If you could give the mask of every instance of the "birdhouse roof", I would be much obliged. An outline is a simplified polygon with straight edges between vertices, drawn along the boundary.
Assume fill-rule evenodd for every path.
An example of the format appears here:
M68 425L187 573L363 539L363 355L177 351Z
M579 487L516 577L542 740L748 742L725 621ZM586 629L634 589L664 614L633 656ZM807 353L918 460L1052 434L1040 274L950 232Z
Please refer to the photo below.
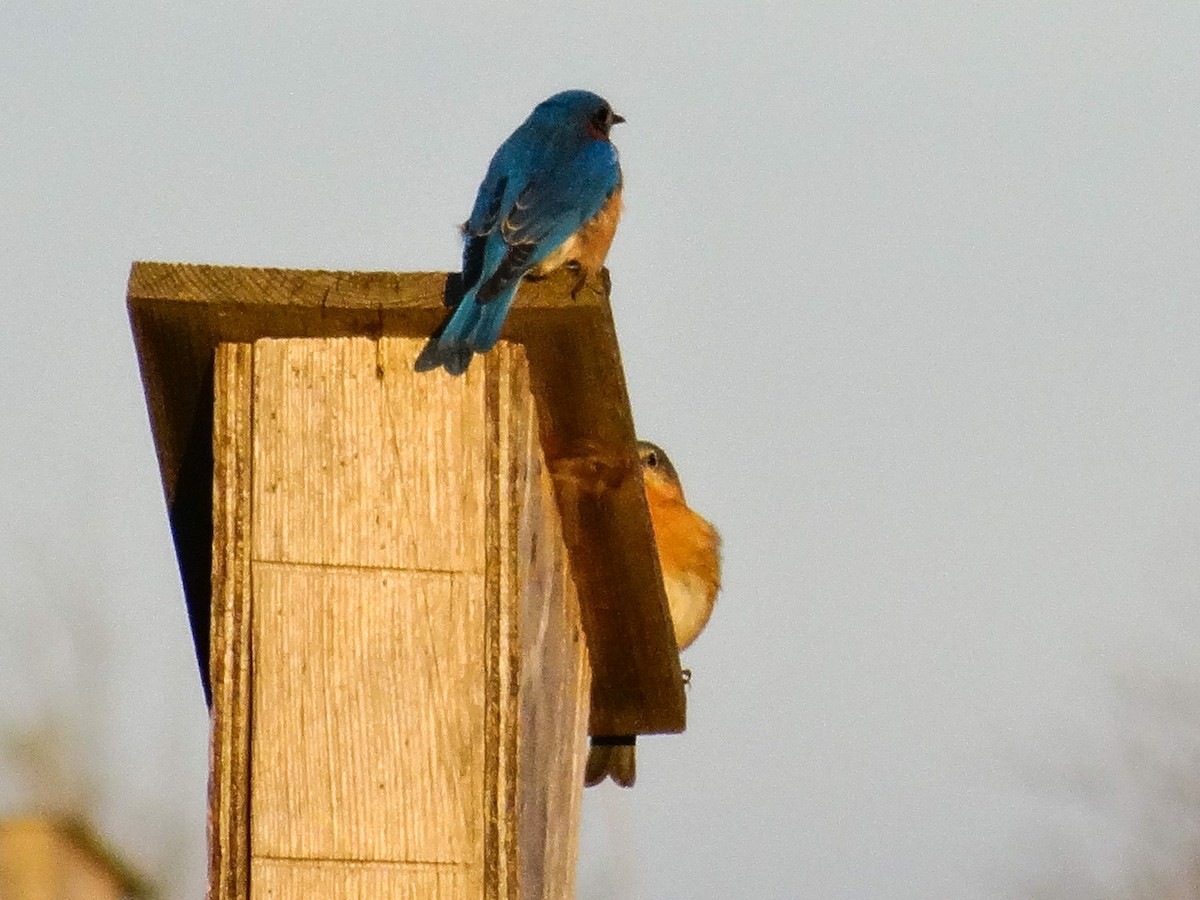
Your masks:
M523 345L537 406L541 449L554 480L562 518L577 525L563 530L579 598L592 669L591 731L598 734L676 732L685 726L685 705L680 668L642 487L632 419L610 303L606 273L572 294L573 277L565 273L523 286L505 327L505 338ZM337 272L135 262L128 285L128 305L171 524L203 678L207 680L212 550L212 377L214 348L221 342L252 342L261 338L365 336L427 337L446 316L446 297L455 296L458 276L442 273Z

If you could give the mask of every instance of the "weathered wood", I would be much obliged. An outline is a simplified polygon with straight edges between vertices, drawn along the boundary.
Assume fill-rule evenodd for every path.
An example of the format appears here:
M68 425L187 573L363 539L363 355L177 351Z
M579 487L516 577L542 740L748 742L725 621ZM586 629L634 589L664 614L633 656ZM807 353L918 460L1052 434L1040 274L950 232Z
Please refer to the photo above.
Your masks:
M209 800L207 826L209 854L209 897L213 900L245 900L249 897L250 701L252 378L253 354L250 344L221 344L216 350L213 372L213 468L212 493L213 523L212 619L210 681L214 695L211 724Z
M459 378L414 378L408 352L419 348L418 342L353 338L337 341L262 340L257 343L255 374L257 453L254 502L256 512L255 559L441 571L482 570L482 556L467 557L471 529L482 514L481 480L484 445L482 408L472 411L464 399L478 393L481 366ZM348 427L338 416L380 425L370 429Z
M572 277L561 275L523 286L505 330L505 339L524 345L539 422L538 435L554 484L589 647L592 675L590 730L600 734L681 731L685 706L680 671L639 476L632 423L604 279L597 279L571 297ZM222 341L246 342L267 337L425 336L444 318L446 297L455 294L455 278L437 273L338 273L137 263L130 276L129 305L168 502L174 506L189 480L181 480L205 405L204 386L214 347ZM194 621L208 609L189 595L208 587L184 552L194 540L179 538L177 544ZM453 556L453 534L444 549L412 544L409 551L434 563L443 551ZM484 366L477 360L468 379Z
M484 358L486 418L486 477L487 494L485 579L487 603L485 639L485 681L487 685L484 742L486 756L484 809L487 832L484 848L485 897L489 900L515 900L520 896L515 802L518 776L517 753L519 744L518 695L521 673L518 632L520 595L513 585L518 567L513 556L511 535L516 513L513 504L520 456L536 451L527 444L515 447L510 418L523 416L528 424L528 409L524 404L515 409L511 381L515 355L505 344Z
M522 348L503 344L467 379L413 374L419 339L259 340L248 367L231 367L241 345L218 351L216 388L242 399L252 370L250 401L220 400L216 410L228 420L244 401L251 422L249 487L221 469L222 477L251 498L252 696L245 712L253 726L249 764L249 896L560 898L572 896L587 712L588 656L548 469L541 458L536 409ZM242 438L235 427L218 423L217 462ZM239 503L219 500L217 522L226 522ZM218 706L231 697L224 671L215 696ZM214 648L227 646L225 625L214 631Z
M483 757L482 732L482 638L484 601L480 576L255 562L254 586L255 708L252 768L252 851L254 858L355 860L473 867L478 878Z
M489 657L496 665L487 682L498 689L489 699L488 745L494 747L494 785L488 784L489 804L494 805L493 857L488 869L490 897L555 900L573 897L588 703L589 668L577 597L561 535L552 483L538 444L536 404L529 388L529 371L521 348L504 344L487 362L488 422L495 454L489 461L488 572L489 586Z
M513 445L527 447L529 451L513 455L512 503L515 509L506 549L513 565L511 590L519 597L518 653L521 669L517 795L516 799L521 897L553 900L574 896L580 814L582 770L585 755L590 671L577 598L563 542L547 539L562 533L550 477L530 426L534 415L523 411L533 403L523 378L527 369L512 370L510 414L507 425Z
M387 891L361 896L419 896L431 879L464 896L482 896L484 839L485 543L485 411L482 374L458 380L441 375L419 381L411 369L421 342L409 339L257 340L254 352L253 535L254 653L251 852L254 863L251 896L355 896L360 882ZM333 894L307 893L322 884L341 885Z

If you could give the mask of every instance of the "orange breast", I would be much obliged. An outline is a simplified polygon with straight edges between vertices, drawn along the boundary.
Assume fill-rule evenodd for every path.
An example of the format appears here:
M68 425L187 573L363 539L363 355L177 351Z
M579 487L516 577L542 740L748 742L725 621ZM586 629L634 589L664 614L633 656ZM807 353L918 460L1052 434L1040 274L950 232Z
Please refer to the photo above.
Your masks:
M623 207L621 192L619 188L610 197L595 217L585 224L576 235L575 259L589 276L598 273L602 267L611 246Z
M675 494L656 489L648 480L646 495L678 643L682 649L692 642L706 623L720 586L720 541L717 532L705 519L693 511Z
M545 274L571 262L577 263L587 278L594 275L602 268L613 239L623 206L619 188L605 203L597 214L533 269L536 274Z

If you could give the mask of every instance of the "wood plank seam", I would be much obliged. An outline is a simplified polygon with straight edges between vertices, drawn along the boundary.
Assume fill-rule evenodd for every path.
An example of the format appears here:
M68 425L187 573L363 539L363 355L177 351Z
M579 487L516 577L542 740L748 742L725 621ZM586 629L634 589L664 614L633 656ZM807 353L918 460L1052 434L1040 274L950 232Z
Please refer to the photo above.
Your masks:
M460 569L428 568L404 566L392 566L338 563L312 562L252 557L252 561L255 565L276 566L295 569L312 569L334 571L385 573L423 574L453 577L468 574L480 574L481 570L468 568Z
M382 306L380 305L379 333L374 339L376 376L379 381L383 398L382 408L386 419L386 431L394 452L398 458L401 454L401 430L395 414L397 405L394 394L389 386L388 375L393 373L384 364L388 357L388 347L385 343L388 339L383 336ZM402 571L446 575L459 578L472 574L484 574L486 566L461 566L454 570L411 566L407 567ZM435 620L427 597L423 595L423 611L431 627ZM436 679L441 682L442 676L436 651L431 653ZM469 736L464 734L464 723L460 720L455 720L458 742ZM437 727L444 730L449 727L444 719L437 719ZM412 373L406 365L401 377L410 378ZM432 626L429 631L432 651ZM412 435L405 435L403 440L410 440Z
M352 864L376 866L412 867L467 869L474 867L474 863L462 860L408 860L377 858L364 858L341 856L304 856L258 853L253 856L256 861L264 860L295 863L315 863Z

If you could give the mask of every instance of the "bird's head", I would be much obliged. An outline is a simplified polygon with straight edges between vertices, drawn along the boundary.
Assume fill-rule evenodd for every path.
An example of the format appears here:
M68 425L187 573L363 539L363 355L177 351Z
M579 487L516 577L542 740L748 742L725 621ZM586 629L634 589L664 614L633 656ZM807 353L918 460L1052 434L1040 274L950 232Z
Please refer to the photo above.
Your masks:
M638 450L644 483L647 489L683 500L683 492L679 477L670 459L662 448L648 441L638 441Z
M534 117L541 118L549 122L568 124L578 126L597 139L608 139L612 126L626 121L623 117L614 112L610 104L603 98L591 92L583 90L568 90L555 95L542 102L534 111Z

